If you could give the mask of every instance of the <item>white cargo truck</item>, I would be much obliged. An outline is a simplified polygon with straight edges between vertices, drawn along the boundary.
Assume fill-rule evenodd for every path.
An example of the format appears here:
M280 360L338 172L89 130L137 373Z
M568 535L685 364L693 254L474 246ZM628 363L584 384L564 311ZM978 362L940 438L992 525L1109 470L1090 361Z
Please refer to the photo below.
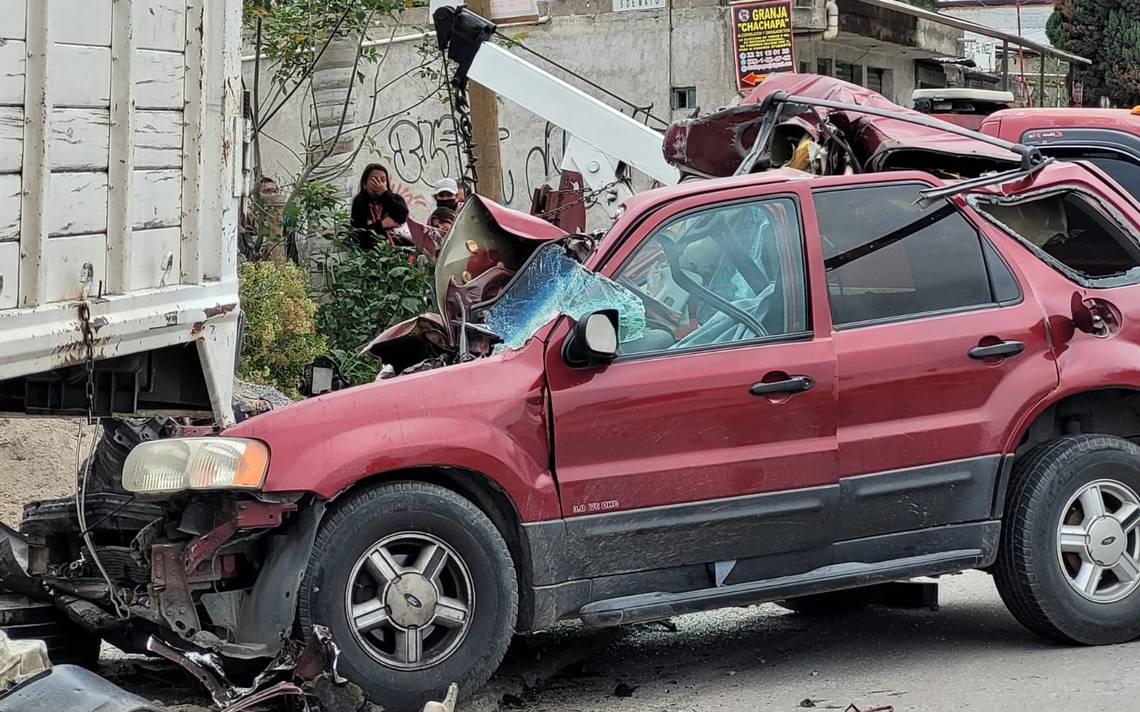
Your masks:
M110 416L159 414L214 417L220 424L232 423L231 393L239 334L236 244L243 177L242 88L240 78L241 0L0 0L0 412Z

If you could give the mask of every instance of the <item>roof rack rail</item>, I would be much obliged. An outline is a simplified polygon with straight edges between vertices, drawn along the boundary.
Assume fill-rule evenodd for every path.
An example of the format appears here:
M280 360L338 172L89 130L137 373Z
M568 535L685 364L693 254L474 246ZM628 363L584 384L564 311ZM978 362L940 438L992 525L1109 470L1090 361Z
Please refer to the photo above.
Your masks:
M991 173L940 188L932 188L921 191L922 198L928 201L946 197L971 189L998 184L1032 175L1053 160L1043 155L1038 148L1008 141L939 120L921 115L909 115L890 110L819 98L775 92L763 98L760 108L764 113L764 119L759 129L756 139L733 174L740 175L749 173L767 152L782 109L789 105L801 105L816 108L826 108L849 111L898 120L976 140L1011 152L1020 158L1020 166L1013 170Z

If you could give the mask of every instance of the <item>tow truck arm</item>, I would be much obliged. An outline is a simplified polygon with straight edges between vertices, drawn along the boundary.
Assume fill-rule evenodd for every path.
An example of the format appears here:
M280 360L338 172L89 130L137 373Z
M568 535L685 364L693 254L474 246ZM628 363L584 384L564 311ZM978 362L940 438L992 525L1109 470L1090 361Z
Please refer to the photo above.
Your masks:
M471 80L563 129L569 137L561 165L561 169L580 173L586 185L593 191L614 190L616 199L607 202L607 210L613 217L624 199L632 194L626 175L626 166L636 169L661 184L670 185L679 182L679 171L664 159L663 135L522 58L489 41L497 26L467 9L444 6L437 9L433 16L440 48L459 66L453 81L459 88Z

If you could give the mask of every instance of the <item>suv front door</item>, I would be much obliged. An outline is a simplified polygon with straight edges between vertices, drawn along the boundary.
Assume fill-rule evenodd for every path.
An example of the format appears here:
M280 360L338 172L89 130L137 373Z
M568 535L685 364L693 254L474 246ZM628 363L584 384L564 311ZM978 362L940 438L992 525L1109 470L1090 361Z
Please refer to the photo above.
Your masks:
M770 575L812 568L827 554L836 480L834 358L824 310L821 338L813 328L822 311L808 295L824 288L819 274L810 288L807 264L818 261L818 244L805 236L799 195L790 190L771 196L751 187L678 200L661 209L640 225L601 271L638 294L647 305L649 324L640 339L620 345L618 360L603 369L577 370L566 367L560 354L568 323L559 324L548 345L547 366L553 413L555 467L568 537L586 555L575 575L582 578L695 564L719 564L718 584L755 576L754 562L736 567L736 560L768 556ZM772 555L801 552L775 564Z
M838 368L838 428L841 512L836 523L837 542L991 519L1004 442L1011 425L1058 385L1058 372L1049 345L1043 310L1031 293L1023 292L1010 264L955 204L945 201L923 208L917 204L918 192L927 184L895 181L816 190L814 200L824 254ZM889 546L875 545L876 555L900 555ZM941 542L944 547L970 548L952 538ZM847 557L840 545L837 557Z

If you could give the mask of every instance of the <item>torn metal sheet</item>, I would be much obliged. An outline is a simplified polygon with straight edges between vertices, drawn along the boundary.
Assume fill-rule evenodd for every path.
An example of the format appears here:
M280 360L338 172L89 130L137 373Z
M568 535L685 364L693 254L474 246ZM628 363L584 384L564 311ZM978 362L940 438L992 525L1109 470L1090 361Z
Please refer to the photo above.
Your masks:
M606 309L617 309L619 314L619 342L628 342L640 338L646 326L645 305L632 292L614 281L588 270L566 254L564 249L555 243L541 247L486 314L484 324L503 340L496 349L518 349L543 326L561 314L577 319L587 314Z

